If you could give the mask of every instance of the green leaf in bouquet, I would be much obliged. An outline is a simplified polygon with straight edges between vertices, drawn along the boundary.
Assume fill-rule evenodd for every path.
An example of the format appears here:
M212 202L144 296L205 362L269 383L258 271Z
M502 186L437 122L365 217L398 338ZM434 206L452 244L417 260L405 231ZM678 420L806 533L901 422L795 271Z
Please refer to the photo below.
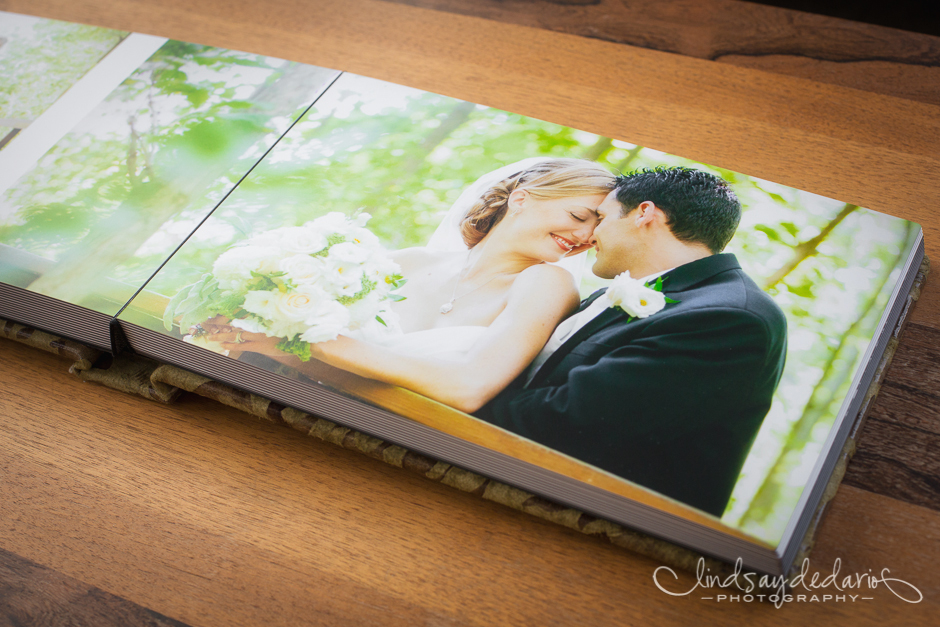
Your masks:
M392 289L395 290L402 288L408 281L403 276L399 274L394 274L396 275L391 275L386 278L386 282L391 285Z
M323 257L327 256L331 247L335 245L346 241L346 237L343 235L335 233L327 236L327 246L321 250L311 254L312 257Z
M199 290L200 296L209 301L216 291L219 291L219 281L210 275L206 275L210 278L203 281L202 285Z
M386 327L388 326L386 323L380 316L376 315L375 318L379 323Z
M245 299L243 292L229 291L227 292L219 292L214 303L214 312L233 318L244 317L239 313L245 310L241 310Z
M186 314L198 309L202 305L204 301L197 286L193 286L190 290L189 295L178 305L177 310L178 313Z
M192 288L199 283L194 283L183 287L172 297L164 311L163 320L164 327L168 331L172 331L173 327L173 322L176 316L179 306L185 298L187 298Z
M406 297L399 294L390 293L387 298L393 302L400 302L407 299L406 298Z
M367 278L363 278L361 282L362 284L362 288L352 296L342 296L336 299L338 303L344 306L348 306L360 300L377 287L377 283Z
M309 343L299 339L300 335L296 335L292 338L288 339L283 339L275 346L280 350L285 353L297 356L301 361L306 362L311 359L310 347Z
M184 313L181 318L179 324L181 332L187 332L190 328L207 320L212 317L207 310L201 307L198 307L190 311Z
M252 277L257 278L276 278L281 277L286 275L287 273L283 271L270 273L261 273L251 270L250 273Z
M258 273L254 271L251 271L251 275L255 280L250 285L251 290L266 291L275 289L279 289L278 284L269 275Z

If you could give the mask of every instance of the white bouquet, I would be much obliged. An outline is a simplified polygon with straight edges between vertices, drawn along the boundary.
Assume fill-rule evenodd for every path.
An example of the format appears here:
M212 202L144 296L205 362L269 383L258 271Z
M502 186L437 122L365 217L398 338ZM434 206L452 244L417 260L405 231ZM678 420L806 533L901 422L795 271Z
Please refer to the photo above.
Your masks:
M180 329L185 330L217 315L229 318L233 327L282 339L277 348L307 361L310 357L309 344L335 339L340 333L363 337L373 336L390 325L397 325L397 319L389 307L390 303L403 298L393 292L405 284L398 265L390 260L375 235L364 227L370 216L364 212L353 218L335 211L301 226L279 228L256 235L222 253L214 262L212 270L195 283L184 288L171 300L164 315L164 324L169 331L177 318ZM214 347L198 334L183 337L187 341Z

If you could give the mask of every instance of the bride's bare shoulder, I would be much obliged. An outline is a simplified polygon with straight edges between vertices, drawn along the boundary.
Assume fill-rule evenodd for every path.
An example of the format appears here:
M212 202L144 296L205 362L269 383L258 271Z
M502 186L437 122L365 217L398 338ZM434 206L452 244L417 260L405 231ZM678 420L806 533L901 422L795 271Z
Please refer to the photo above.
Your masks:
M573 275L568 271L558 266L544 263L528 267L520 273L515 282L514 286L526 287L530 286L566 288L577 291L577 287Z
M572 274L563 268L548 264L539 264L530 267L521 272L514 282L512 288L513 295L526 299L536 295L542 299L549 298L570 306L580 302L577 284Z

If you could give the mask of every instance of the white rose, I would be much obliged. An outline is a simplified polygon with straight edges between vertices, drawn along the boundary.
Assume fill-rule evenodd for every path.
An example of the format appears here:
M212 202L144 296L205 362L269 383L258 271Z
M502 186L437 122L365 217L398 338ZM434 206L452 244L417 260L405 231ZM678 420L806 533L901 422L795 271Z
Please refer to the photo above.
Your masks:
M347 237L352 240L353 243L363 245L373 249L380 248L380 243L378 237L369 230L365 228L353 228Z
M355 264L361 264L371 257L369 249L351 242L347 242L337 244L331 247L329 251L328 257L342 263Z
M278 316L271 317L296 322L304 321L309 317L317 312L319 307L325 302L332 302L329 296L320 288L310 285L300 285L297 290L274 294Z
M382 304L382 297L374 292L371 292L364 297L348 306L348 310L350 315L350 328L357 328L370 320L374 320L375 316L383 309Z
M361 272L358 277L348 272L342 279L332 282L330 291L337 296L344 297L353 297L363 289Z
M327 268L323 275L324 287L327 291L335 296L353 296L357 293L362 290L363 268L357 264L341 263L331 259L326 262Z
M239 246L222 253L213 265L212 273L219 280L221 287L229 289L241 289L252 277L252 271L265 274L273 273L278 270L278 263L284 255L280 249L272 247L252 246Z
M305 227L288 227L280 230L279 244L286 252L293 253L311 254L323 250L328 244L326 236L320 231L316 229Z
M335 339L341 333L345 331L349 323L349 312L346 308L334 301L321 301L315 311L311 312L305 322L309 327L300 335L300 339L309 343L316 343Z
M630 277L629 270L616 277L607 290L606 295L612 306L618 306L631 316L638 318L645 318L663 309L666 303L664 294L646 286L641 281Z
M286 272L286 278L290 279L296 284L305 284L314 283L323 276L326 268L320 259L312 257L308 254L298 254L282 259L279 263L279 268L282 272Z
M308 327L301 321L291 321L283 318L280 318L271 322L269 328L264 332L268 337L291 338L305 331Z
M400 266L383 255L374 255L371 259L363 265L364 276L370 280L378 284L379 290L385 293L391 290L391 285L387 280L390 276L402 274Z
M265 319L272 320L277 317L277 308L279 293L259 290L248 291L245 296L245 301L242 307L247 311L257 315Z
M332 234L347 235L353 226L345 214L338 212L331 212L305 224L304 227L314 229L318 232Z

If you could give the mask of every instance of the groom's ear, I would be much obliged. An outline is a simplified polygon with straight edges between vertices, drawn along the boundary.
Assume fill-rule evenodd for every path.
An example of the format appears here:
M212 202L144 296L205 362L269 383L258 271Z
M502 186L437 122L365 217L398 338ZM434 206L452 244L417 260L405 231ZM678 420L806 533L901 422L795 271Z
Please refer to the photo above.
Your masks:
M639 228L646 226L651 225L664 215L652 201L642 201L628 216L635 220L635 225Z

